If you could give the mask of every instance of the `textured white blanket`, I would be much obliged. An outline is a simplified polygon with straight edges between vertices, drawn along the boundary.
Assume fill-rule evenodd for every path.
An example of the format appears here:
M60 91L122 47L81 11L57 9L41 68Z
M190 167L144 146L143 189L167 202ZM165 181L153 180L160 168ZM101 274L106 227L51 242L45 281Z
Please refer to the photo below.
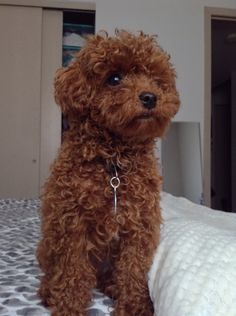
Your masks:
M161 229L161 241L155 256L153 264L149 273L149 284L150 294L154 304L155 312L155 316L236 316L236 214L220 212L201 206L194 204L187 200L182 198L176 198L163 192L162 199L162 207L164 222Z

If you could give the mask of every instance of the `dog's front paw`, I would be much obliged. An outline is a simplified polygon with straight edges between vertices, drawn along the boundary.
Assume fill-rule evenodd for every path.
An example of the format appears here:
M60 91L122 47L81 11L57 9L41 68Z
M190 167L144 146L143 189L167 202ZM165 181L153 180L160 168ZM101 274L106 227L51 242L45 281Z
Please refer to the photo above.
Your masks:
M134 299L133 297L134 301L132 301L131 302L130 297L126 300L128 301L124 304L120 304L118 300L113 314L113 316L152 316L154 315L153 306L151 302L146 302L146 301L141 303L140 301L135 304L134 305L135 297ZM128 302L129 300L130 302L130 303Z

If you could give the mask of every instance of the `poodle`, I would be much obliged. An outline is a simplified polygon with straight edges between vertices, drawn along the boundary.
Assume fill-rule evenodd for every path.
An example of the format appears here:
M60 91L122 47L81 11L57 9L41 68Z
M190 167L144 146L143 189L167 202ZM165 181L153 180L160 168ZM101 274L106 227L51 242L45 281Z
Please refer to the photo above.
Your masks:
M88 37L85 47L81 49L69 66L58 70L55 80L55 99L68 119L69 129L65 132L61 148L51 170L51 174L44 187L41 212L42 222L42 237L37 248L37 257L43 273L39 294L44 304L50 308L53 316L82 316L87 315L93 288L98 288L114 299L114 316L146 316L153 315L153 306L149 296L147 274L152 263L153 257L159 241L161 219L160 202L161 178L155 153L155 140L163 136L171 120L177 112L180 104L175 82L176 75L169 56L159 45L155 36L151 36L140 32L136 34L118 29L113 37L104 32Z

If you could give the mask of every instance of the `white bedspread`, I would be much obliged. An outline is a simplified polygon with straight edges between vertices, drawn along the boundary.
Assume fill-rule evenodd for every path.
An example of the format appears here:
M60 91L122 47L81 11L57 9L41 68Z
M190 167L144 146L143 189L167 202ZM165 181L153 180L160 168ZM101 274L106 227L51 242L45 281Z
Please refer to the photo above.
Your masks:
M236 214L214 211L208 208L194 204L187 200L182 198L176 198L163 192L162 201L162 207L164 223L161 229L161 241L155 256L153 264L149 273L149 284L150 294L154 304L155 312L155 316L236 316Z

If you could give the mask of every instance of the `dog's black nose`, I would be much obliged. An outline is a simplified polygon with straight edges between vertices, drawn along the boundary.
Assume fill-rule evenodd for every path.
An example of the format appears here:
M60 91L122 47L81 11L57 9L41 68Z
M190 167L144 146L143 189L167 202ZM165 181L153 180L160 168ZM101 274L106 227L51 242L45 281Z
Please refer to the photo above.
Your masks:
M156 105L157 100L157 96L154 94L150 92L144 92L139 95L139 99L141 100L142 104L145 108L150 109L154 108Z

